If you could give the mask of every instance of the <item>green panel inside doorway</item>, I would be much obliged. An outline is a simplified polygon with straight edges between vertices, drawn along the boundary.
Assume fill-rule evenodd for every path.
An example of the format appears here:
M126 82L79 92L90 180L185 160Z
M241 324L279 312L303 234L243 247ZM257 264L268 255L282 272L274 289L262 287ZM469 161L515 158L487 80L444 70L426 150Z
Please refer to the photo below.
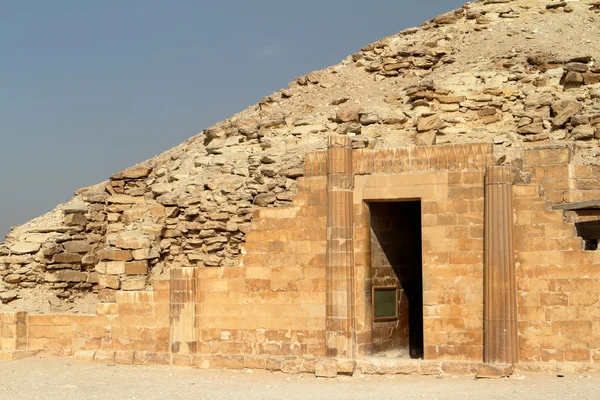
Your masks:
M375 321L383 321L396 320L398 317L398 289L386 287L387 288L377 287L373 289L373 315Z

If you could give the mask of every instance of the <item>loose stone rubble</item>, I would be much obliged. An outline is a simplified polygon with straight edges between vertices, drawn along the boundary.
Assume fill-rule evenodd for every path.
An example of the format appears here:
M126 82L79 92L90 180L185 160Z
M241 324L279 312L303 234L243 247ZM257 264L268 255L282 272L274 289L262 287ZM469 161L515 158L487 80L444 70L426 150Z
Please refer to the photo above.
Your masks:
M533 143L578 143L578 163L595 165L600 161L600 41L600 3L584 1L487 0L466 4L463 8L438 16L416 28L408 29L366 46L337 65L296 78L288 87L262 99L258 104L199 133L181 145L143 163L111 176L107 182L79 190L73 199L48 214L12 230L0 248L0 298L5 308L46 312L89 295L98 301L114 301L116 291L145 290L173 266L226 267L235 266L256 209L289 206L303 172L304 155L325 148L328 133L350 135L354 149L493 142L498 164L512 163L510 150ZM32 293L47 296L45 305L27 303Z

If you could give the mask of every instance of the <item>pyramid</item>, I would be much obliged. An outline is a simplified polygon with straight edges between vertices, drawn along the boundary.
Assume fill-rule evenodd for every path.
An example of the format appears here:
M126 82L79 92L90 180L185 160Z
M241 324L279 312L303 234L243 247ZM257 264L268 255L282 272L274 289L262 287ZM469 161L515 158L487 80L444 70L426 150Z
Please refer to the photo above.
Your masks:
M575 149L574 163L593 166L600 162L600 40L600 1L485 0L467 4L460 9L436 17L420 25L365 46L336 65L295 78L287 87L260 100L257 104L197 134L180 145L142 163L111 176L106 182L78 190L73 199L48 213L12 230L0 246L0 311L19 310L38 312L89 312L99 301L112 301L118 291L146 290L176 266L227 268L237 266L256 210L289 206L298 190L298 181L303 175L306 156L325 149L329 134L348 135L354 149L375 149L479 143L492 143L496 165L509 165L515 161L513 150L534 145L569 145Z

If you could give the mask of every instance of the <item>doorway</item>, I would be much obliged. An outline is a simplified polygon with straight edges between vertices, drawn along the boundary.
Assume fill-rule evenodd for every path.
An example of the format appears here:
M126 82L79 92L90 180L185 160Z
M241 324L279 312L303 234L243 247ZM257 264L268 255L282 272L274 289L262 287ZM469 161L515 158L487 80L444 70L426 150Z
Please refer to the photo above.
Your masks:
M420 200L381 202L369 202L371 233L371 285L372 325L372 355L393 358L423 358L423 303L422 258L421 207Z

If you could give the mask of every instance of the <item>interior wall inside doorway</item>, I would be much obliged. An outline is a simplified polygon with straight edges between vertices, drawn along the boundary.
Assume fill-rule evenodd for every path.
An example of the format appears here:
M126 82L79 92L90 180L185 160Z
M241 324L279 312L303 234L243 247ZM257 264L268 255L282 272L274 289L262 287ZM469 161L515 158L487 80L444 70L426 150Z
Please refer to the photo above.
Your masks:
M399 294L398 319L394 321L374 322L372 328L373 354L391 357L400 357L423 358L423 314L422 301L423 297L422 280L421 201L404 201L402 202L379 202L369 203L371 227L371 282L374 287L386 287L397 286L400 290Z

